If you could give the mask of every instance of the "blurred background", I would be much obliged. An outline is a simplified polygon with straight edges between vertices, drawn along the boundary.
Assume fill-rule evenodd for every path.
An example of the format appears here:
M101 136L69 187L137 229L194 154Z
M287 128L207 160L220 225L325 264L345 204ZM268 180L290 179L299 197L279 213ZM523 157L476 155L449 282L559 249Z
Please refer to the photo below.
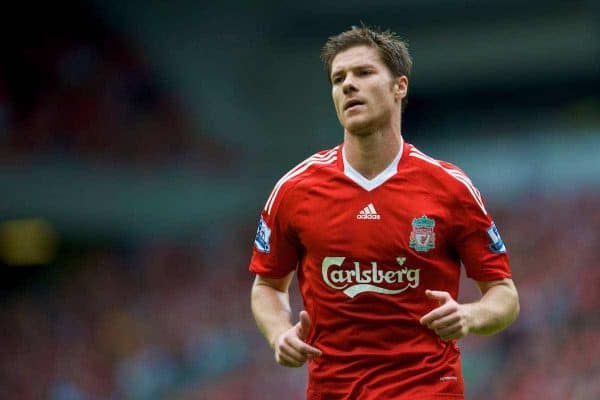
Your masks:
M343 138L330 99L330 89L318 55L326 38L361 22L391 29L408 40L415 63L403 125L404 138L432 156L461 165L484 194L510 252L514 278L521 295L521 317L503 334L487 338L469 337L461 342L468 399L600 399L600 92L600 3L596 1L489 0L484 2L440 0L306 1L141 1L91 0L78 2L9 2L1 13L0 64L0 397L8 399L303 399L306 377L304 369L280 369L255 326L248 307L252 277L247 270L259 212L276 180L291 167L318 150L335 146ZM473 283L464 281L461 300L477 298ZM295 311L301 305L294 289Z

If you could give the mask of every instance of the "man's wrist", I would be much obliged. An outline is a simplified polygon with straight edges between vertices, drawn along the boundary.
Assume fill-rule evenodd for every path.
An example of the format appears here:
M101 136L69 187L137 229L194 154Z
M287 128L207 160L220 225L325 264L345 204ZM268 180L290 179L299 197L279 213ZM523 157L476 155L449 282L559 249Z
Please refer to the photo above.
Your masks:
M463 304L464 314L466 325L467 330L466 334L475 334L481 328L478 326L479 322L477 318L477 308L480 306L478 301L471 303L467 303Z
M281 335L285 333L286 331L290 329L291 325L290 327L284 328L281 329L276 331L276 332L271 338L269 342L273 350L275 349L277 342Z

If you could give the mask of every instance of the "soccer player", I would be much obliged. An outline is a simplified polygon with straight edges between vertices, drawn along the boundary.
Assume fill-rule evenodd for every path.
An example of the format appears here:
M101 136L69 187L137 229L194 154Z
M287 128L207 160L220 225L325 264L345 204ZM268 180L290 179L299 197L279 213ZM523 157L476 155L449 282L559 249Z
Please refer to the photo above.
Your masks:
M469 334L488 335L501 331L515 319L519 310L518 295L512 280L506 248L479 192L462 170L449 163L433 159L402 139L401 118L405 105L412 61L405 44L392 32L382 32L362 25L329 38L321 52L331 85L334 106L343 130L343 144L315 154L293 168L277 182L262 210L249 269L256 274L250 301L258 327L273 348L276 362L287 367L300 367L308 360L309 376L307 399L395 399L463 399L464 392L457 341ZM470 278L476 281L483 295L478 301L464 305L457 302L461 262ZM288 291L294 272L297 276L304 305L296 324L292 319Z

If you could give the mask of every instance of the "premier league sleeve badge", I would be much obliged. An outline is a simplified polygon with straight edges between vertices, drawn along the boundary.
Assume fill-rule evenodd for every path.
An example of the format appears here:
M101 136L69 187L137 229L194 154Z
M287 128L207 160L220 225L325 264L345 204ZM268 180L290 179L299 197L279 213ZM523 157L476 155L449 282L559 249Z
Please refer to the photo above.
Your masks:
M269 241L270 241L271 230L268 226L264 220L262 215L259 220L258 227L256 234L255 241L254 243L257 250L263 253L270 253L270 245Z

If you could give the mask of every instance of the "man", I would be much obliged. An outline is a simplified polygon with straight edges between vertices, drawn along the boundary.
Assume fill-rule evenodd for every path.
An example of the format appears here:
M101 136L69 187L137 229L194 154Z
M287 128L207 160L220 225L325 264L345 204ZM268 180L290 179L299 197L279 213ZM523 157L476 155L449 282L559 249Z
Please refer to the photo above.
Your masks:
M309 361L308 399L462 399L464 394L457 340L469 334L488 335L504 329L516 318L519 309L517 292L511 278L506 249L477 189L463 172L451 164L431 158L402 140L401 117L406 101L411 60L406 45L391 32L379 32L362 25L328 39L322 55L332 87L333 103L344 132L343 144L310 157L283 176L275 186L261 213L250 270L256 274L250 302L257 325L273 348L278 364L296 368ZM456 303L462 261L468 276L476 281L483 294L479 301L468 304ZM299 321L294 326L287 288L296 271L305 309L299 312Z

